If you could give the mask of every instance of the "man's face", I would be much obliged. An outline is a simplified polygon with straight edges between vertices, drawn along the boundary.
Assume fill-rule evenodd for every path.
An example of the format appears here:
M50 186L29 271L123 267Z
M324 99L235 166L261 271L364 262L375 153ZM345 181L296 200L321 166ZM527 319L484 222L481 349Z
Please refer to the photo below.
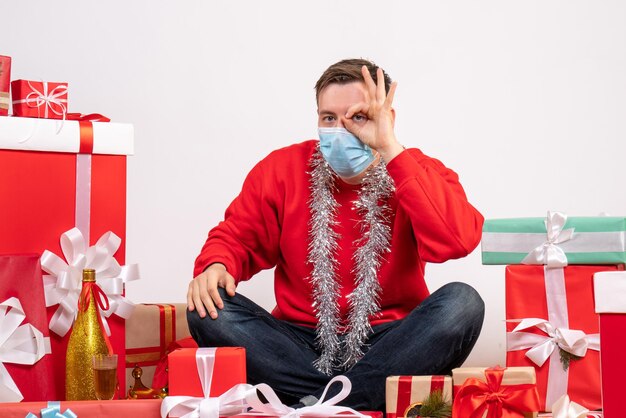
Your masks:
M367 102L368 95L364 82L355 81L347 84L341 84L333 83L324 88L320 93L318 99L318 127L338 127L345 128L341 120L347 112L349 108L358 103ZM351 117L356 123L361 124L367 121L367 116L359 113Z

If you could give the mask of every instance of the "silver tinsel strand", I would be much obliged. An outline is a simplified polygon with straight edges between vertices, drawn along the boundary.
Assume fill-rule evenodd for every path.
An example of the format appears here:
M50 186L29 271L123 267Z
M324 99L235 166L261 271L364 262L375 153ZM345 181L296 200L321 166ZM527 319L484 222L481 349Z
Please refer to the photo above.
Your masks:
M380 312L379 300L380 288L377 275L385 253L390 252L390 241L391 233L387 217L390 212L388 205L388 199L396 188L382 161L364 177L358 199L354 204L354 208L362 217L361 223L362 237L354 244L358 247L353 257L356 289L348 296L350 305L349 322L343 348L338 335L340 321L338 300L341 296L339 284L336 279L337 262L336 255L338 235L332 228L337 225L336 216L338 205L332 193L336 190L334 173L317 149L311 160L311 198L309 202L311 213L309 250L308 262L313 265L311 280L313 287L313 305L318 321L317 330L317 342L323 352L313 365L324 374L331 375L334 369L340 366L350 367L362 357L364 345L371 328L369 317Z
M338 262L336 258L337 241L339 236L332 228L337 224L336 215L339 205L332 195L335 190L334 175L331 169L318 150L312 157L311 166L311 197L309 203L311 214L309 252L307 261L313 265L311 276L313 291L313 305L318 322L316 331L317 335L317 341L322 350L321 356L315 361L314 366L323 373L331 376L335 360L338 356L341 346L337 331L339 324L339 307L337 301L340 296L340 287L335 278Z

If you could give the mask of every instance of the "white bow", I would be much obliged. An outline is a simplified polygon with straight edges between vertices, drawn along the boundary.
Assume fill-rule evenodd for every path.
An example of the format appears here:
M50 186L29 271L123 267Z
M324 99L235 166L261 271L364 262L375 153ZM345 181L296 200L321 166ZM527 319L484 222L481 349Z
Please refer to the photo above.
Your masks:
M536 247L522 260L522 264L542 264L551 267L563 267L567 265L568 261L564 251L558 245L573 238L574 232L574 227L566 230L563 229L567 219L567 215L559 212L549 212L544 222L546 226L547 236L547 241Z
M45 355L51 353L49 337L44 337L39 330L30 324L21 324L26 317L19 299L12 297L0 304L0 402L18 402L22 400L23 396L9 374L3 363L33 365Z
M250 391L247 400L248 405L252 407L250 414L260 413L285 418L312 417L328 417L337 415L341 413L342 417L350 417L369 418L370 416L362 414L354 409L347 407L337 406L337 404L348 396L351 390L351 381L345 376L335 376L327 385L320 399L313 405L295 409L281 403L278 397L269 385L265 384L260 384L255 386L256 390ZM327 400L324 400L331 385L336 382L341 383L342 389L338 394ZM265 404L259 399L257 391L262 393L269 403Z
M574 402L571 402L569 397L566 393L558 399L552 406L552 418L586 418L590 412L589 410ZM602 415L599 414L591 414L598 417Z
M525 355L536 364L541 367L550 356L557 346L563 350L579 357L584 357L588 349L600 351L600 339L599 334L586 335L583 331L564 328L555 328L548 320L537 318L524 318L513 331L507 334L507 351L523 350L528 349ZM536 327L548 335L540 335L520 331Z
M61 239L61 247L65 260L50 251L44 251L41 260L42 269L49 274L43 276L46 306L60 305L49 322L50 330L61 336L65 335L71 327L77 315L78 301L82 286L82 271L87 268L96 270L96 282L108 296L110 306L108 310L101 312L106 334L111 335L106 319L113 314L128 319L134 310L135 304L131 302L122 295L125 283L139 279L139 271L137 265L120 266L114 256L121 243L121 239L112 232L105 233L94 246L88 247L82 234L78 228L74 228L62 234Z

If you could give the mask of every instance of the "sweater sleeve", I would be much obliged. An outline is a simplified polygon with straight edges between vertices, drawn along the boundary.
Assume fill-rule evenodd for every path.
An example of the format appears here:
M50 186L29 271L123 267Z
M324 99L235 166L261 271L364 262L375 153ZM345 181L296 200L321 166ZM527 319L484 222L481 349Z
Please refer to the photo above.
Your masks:
M213 263L222 263L237 282L248 279L261 270L270 268L276 265L279 251L279 241L280 231L277 206L275 197L277 190L269 185L271 181L264 169L264 161L260 161L251 171L246 178L240 193L229 206L226 210L224 220L211 230L200 254L195 261L194 278Z
M416 149L407 149L388 163L387 168L396 185L396 194L400 207L408 214L416 241L420 258L427 262L440 263L450 259L461 258L471 253L480 241L484 217L468 201L456 173L444 166L440 161L428 157Z

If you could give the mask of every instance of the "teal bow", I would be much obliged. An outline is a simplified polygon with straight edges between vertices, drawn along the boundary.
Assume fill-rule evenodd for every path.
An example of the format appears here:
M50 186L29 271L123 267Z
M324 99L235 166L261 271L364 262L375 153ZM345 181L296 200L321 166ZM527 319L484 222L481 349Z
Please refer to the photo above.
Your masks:
M63 413L60 412L61 407L60 402L56 401L48 402L48 406L40 410L41 418L77 418L78 416L72 411L69 408ZM32 413L28 413L25 418L39 418L38 416Z

